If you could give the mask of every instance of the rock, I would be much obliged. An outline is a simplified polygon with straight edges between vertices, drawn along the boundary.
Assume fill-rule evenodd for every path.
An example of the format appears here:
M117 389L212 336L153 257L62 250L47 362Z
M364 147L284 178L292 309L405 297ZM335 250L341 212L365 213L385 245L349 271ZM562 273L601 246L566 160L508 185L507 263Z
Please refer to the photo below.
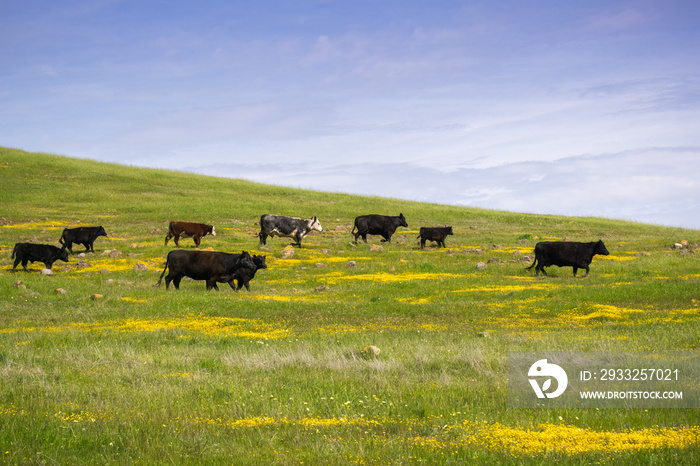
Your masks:
M80 260L76 265L76 267L81 268L85 268L89 267L88 263L84 261Z
M351 268L355 268L357 265L356 261L352 260L351 260L347 262L347 267Z
M142 263L138 263L134 265L133 270L137 272L150 270L146 264Z
M482 262L478 262L476 266L477 270L483 270L487 268L487 267L486 263Z
M110 254L112 251L113 250L107 249L103 251L101 255L105 256Z
M46 269L42 269L40 273L44 276L49 276L53 273L51 269L50 269L44 268Z
M328 266L327 264L323 263L317 263L313 266L316 268L327 268Z
M113 279L109 279L104 282L108 285L111 285L115 283L115 280Z
M58 294L64 295L68 293L67 292L65 289L61 288L58 288L54 291Z
M379 355L381 351L379 348L373 345L369 345L362 349L360 353L363 357L368 358L377 358Z
M491 257L488 259L488 263L502 263L502 260L499 258L495 257Z
M370 248L369 252L383 252L384 250L384 248L382 246L373 244Z
M295 254L295 250L293 246L289 245L288 245L281 251L280 256L281 259L290 259L294 258Z
M84 252L77 255L79 256L77 257L81 258L85 258L86 256L86 254Z
M484 338L489 338L491 337L490 332L483 331L485 332L479 332L478 331L477 336Z
M108 269L103 269L99 271L101 272L99 273L104 274L108 274L112 272Z
M26 289L26 285L21 281L17 280L14 284L15 287L21 289Z
M121 256L123 254L118 250L115 249L110 251L109 256L111 258L113 258Z
M517 250L512 253L512 257L515 258L520 257L522 255L521 251Z
M318 292L320 292L328 290L328 287L324 285L322 285L317 287L314 289Z
M103 298L104 296L101 294L94 294L89 297L93 300L99 300Z

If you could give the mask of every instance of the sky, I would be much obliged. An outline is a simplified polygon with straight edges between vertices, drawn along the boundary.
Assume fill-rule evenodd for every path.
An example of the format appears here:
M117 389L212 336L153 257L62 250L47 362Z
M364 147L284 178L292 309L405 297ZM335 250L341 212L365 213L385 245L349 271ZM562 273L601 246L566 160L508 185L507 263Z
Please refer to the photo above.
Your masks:
M293 0L130 1L108 0L74 1L27 0L0 3L0 146L124 164L247 179L270 184L529 213L612 218L700 229L700 1L694 0L558 0L504 1ZM316 215L299 206L298 217Z

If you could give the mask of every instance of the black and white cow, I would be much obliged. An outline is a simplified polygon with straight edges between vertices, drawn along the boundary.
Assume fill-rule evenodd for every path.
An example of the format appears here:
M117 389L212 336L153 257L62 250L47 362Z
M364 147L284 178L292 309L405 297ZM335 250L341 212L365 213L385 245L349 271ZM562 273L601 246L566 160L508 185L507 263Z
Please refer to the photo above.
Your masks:
M308 220L299 218L267 214L261 216L260 221L261 230L259 234L260 244L266 245L267 236L272 236L289 237L294 238L296 242L291 244L301 247L301 241L311 230L324 231L316 216Z
M437 243L438 247L445 247L445 240L447 235L453 235L452 226L446 226L444 227L421 227L417 238L420 238L421 248L422 250L424 247L427 240L433 241Z
M85 252L94 252L94 241L100 236L107 236L103 226L96 226L92 227L64 228L59 242L73 254L72 247L73 243L81 244L86 248Z
M27 266L28 262L32 262L39 261L44 263L47 269L51 269L54 262L58 260L68 262L68 254L65 247L61 248L52 245L28 243L16 243L11 256L14 260L12 272L15 272L17 265L21 262L25 271L29 272Z
M573 276L575 277L578 269L582 268L586 270L586 277L590 270L590 265L594 255L608 255L609 253L601 239L597 242L541 242L537 243L534 250L535 254L535 259L532 265L525 269L529 270L535 267L536 275L541 271L545 275L547 275L543 268L554 265L560 267L573 266Z
M207 290L218 289L216 282L224 283L230 281L239 268L255 268L255 263L248 252L244 251L240 254L231 254L219 252L194 250L172 250L167 256L165 267L157 283L159 286L168 268L169 272L165 278L167 290L172 280L176 289L179 289L180 281L186 276L194 280L205 280Z
M366 244L368 235L380 235L383 237L382 242L389 242L397 227L401 226L406 227L408 226L402 213L398 216L387 216L374 214L355 217L354 226L351 232L354 236L355 243L357 243L357 238L361 236Z

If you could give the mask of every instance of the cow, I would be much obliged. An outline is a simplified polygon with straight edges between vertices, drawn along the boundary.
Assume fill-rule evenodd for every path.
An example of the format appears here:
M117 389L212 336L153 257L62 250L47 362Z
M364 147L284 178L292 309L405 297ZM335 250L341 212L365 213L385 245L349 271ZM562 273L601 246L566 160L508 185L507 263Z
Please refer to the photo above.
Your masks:
M425 244L428 240L432 241L437 242L438 247L445 247L445 240L447 235L453 235L452 226L447 226L443 227L421 227L417 238L420 238L421 249L424 249Z
M375 235L380 235L383 237L382 242L390 242L393 234L398 226L408 227L402 212L399 216L369 215L357 216L354 221L354 226L351 232L355 238L355 243L357 243L357 239L361 236L366 244L368 234Z
M237 269L237 270L228 282L232 289L237 292L244 286L250 291L249 283L254 277L257 270L268 268L265 261L265 256L253 255L252 258L256 268L251 269L246 267ZM235 287L234 280L237 281L237 287Z
M535 266L536 275L539 275L540 270L546 277L545 267L555 265L559 267L573 266L573 276L575 277L578 269L582 268L586 270L586 277L590 270L590 264L594 255L608 255L609 253L601 239L597 242L541 242L537 243L534 250L535 254L535 259L532 265L526 268L528 270Z
M179 249L179 240L182 235L183 238L192 237L196 247L200 246L201 238L209 234L216 236L215 228L211 225L199 223L175 221L171 221L168 228L168 232L165 238L165 245L167 246L169 239L174 237L175 244Z
M169 272L165 279L167 290L171 281L178 290L181 279L186 276L195 280L206 280L206 290L219 289L215 282L229 282L239 268L247 268L254 269L255 265L249 253L245 250L240 254L232 254L209 251L200 251L172 250L167 256L165 267L157 283L159 287L163 277L169 268Z
M259 234L260 244L266 245L266 240L268 236L289 237L295 239L296 242L291 244L301 248L301 241L310 231L316 230L322 233L323 229L316 216L308 220L295 217L291 217L267 214L263 214L260 219L261 230Z
M103 226L97 226L93 227L64 228L59 242L73 254L72 247L73 243L81 244L86 248L85 252L94 252L94 241L100 236L107 236Z
M14 260L12 272L15 272L17 266L21 261L24 270L28 272L27 263L29 262L42 261L47 269L51 269L54 262L58 260L68 262L69 258L65 246L62 249L52 245L28 243L16 243L11 256Z

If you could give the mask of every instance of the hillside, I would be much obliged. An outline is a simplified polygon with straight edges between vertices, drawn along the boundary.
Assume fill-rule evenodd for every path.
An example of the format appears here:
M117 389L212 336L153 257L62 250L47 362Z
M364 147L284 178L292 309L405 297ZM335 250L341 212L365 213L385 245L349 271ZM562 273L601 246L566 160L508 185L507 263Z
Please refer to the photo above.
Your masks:
M697 389L686 393L687 405L672 409L631 404L595 407L509 408L509 354L534 351L600 353L682 352L689 355L678 367L693 380L700 378L700 293L700 231L596 218L531 215L276 187L243 181L124 166L0 148L0 304L0 453L5 463L141 463L344 464L429 463L433 464L582 463L698 463L700 420ZM257 272L249 291L235 293L224 283L219 292L206 292L202 281L184 280L179 291L155 286L173 244L163 245L169 219L214 223L218 235L203 237L201 249L266 255L268 268ZM42 276L40 261L30 265L30 272L12 273L11 248L18 242L57 244L63 227L102 224L109 235L96 240L94 254L70 256L68 263L56 262L51 276ZM610 255L594 257L589 277L572 277L571 267L549 267L545 278L524 269L538 240L604 241ZM265 213L319 218L324 231L309 234L291 260L280 258L289 238L269 238L267 248L259 248L257 220ZM405 215L409 228L398 228L391 243L353 243L350 232L355 216L368 213L401 214ZM443 250L432 243L422 251L416 237L421 226L453 225ZM192 239L181 239L182 249L193 250ZM378 356L366 349L370 344L380 349Z

